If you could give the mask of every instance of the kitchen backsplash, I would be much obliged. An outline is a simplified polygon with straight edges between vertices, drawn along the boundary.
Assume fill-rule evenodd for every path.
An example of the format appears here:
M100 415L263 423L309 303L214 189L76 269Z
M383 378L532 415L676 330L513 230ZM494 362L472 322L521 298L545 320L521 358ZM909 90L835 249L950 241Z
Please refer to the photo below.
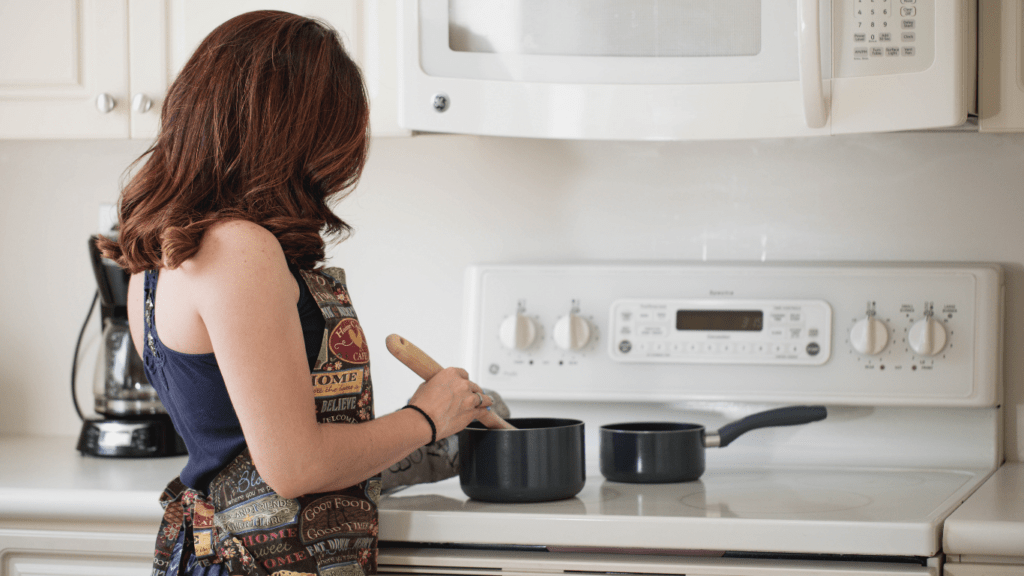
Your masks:
M1024 339L1024 136L952 132L893 134L757 141L648 143L555 141L451 136L376 139L360 187L335 208L356 230L351 239L330 247L331 264L346 268L354 302L370 341L379 414L401 407L419 381L387 353L383 340L390 332L405 335L444 364L460 364L463 275L466 265L479 262L608 260L898 260L999 262L1006 267L1006 449L1009 460L1024 460L1024 356L1014 353ZM0 296L0 434L76 435L80 426L70 401L69 378L75 341L95 288L86 250L86 237L96 232L99 204L115 201L124 169L147 147L145 142L109 141L46 142L0 141L1 261L5 270ZM93 317L80 356L78 398L89 409L99 330Z

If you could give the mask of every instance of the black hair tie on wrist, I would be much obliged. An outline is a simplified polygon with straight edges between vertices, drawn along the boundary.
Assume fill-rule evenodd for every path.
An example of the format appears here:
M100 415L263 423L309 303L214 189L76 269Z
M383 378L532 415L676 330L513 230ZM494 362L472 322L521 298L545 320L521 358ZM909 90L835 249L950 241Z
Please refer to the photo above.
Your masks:
M429 425L431 429L431 439L429 444L433 444L436 440L436 436L437 432L435 424L429 415L423 410L417 406L409 404L405 406L404 405L403 409L410 408L420 413L425 418Z

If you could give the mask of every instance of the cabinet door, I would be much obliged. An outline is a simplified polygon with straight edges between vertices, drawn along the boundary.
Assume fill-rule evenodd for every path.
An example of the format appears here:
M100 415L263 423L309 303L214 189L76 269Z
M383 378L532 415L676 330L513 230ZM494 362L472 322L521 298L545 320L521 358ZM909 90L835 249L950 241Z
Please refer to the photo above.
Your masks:
M0 528L0 575L7 576L150 576L153 572L153 546L158 527L154 526L142 532L123 533L119 532L84 532L60 530L35 530Z
M129 132L127 6L124 0L0 0L0 138L126 138ZM106 112L97 106L97 99L106 94Z
M12 554L7 560L5 576L152 576L152 562L139 559L133 561L125 558L80 555L59 556L23 553L25 554Z
M1024 565L997 564L951 563L947 562L944 566L944 574L947 576L1021 576L1024 572Z
M359 17L363 31L363 47L359 60L371 102L371 132L374 137L389 136L409 136L412 132L399 126L397 119L398 101L398 15L397 2L393 0L368 0L360 3L362 7Z
M980 132L1024 132L1024 0L981 0L979 4L979 36L978 123Z
M130 96L131 138L152 140L159 131L160 112L169 82L167 5L165 0L128 0L129 49L130 59Z

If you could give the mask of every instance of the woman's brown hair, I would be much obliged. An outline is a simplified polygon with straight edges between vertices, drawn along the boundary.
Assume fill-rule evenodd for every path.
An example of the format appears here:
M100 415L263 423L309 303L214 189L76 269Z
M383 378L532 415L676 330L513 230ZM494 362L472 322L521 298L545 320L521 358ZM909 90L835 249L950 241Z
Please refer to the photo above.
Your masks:
M136 163L146 160L121 193L118 241L103 238L98 242L103 254L131 273L165 266L173 269L196 254L205 231L214 223L227 219L244 219L265 227L279 240L289 263L302 269L314 268L325 257L323 234L347 235L351 228L328 207L330 197L350 189L360 180L369 144L368 103L360 70L346 53L335 29L319 21L275 10L243 13L219 26L205 38L169 88L162 110L160 135Z

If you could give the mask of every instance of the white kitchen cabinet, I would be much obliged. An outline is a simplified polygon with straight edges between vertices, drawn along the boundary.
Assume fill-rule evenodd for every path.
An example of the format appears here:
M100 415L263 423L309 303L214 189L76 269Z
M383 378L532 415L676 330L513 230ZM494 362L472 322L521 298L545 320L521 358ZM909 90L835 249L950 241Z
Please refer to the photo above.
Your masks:
M153 139L159 126L159 113L167 87L202 39L216 26L242 12L259 9L279 9L324 19L340 31L347 48L363 69L371 102L371 130L375 136L407 135L397 124L396 7L386 0L270 0L257 2L245 0L89 0L0 0L0 138L130 138ZM97 102L109 108L105 113Z
M978 124L980 132L1024 132L1024 0L980 0L979 5L979 84Z
M106 532L80 532L60 530L16 529L0 529L0 575L10 576L148 576L152 573L154 544L156 531L155 526L149 534Z
M944 574L947 576L1021 576L1024 572L1024 563L1015 565L1011 564L969 563L947 563L944 568Z
M130 121L127 105L129 90L128 67L128 13L126 0L0 0L0 138L128 138ZM105 96L109 112L98 109L96 100Z

